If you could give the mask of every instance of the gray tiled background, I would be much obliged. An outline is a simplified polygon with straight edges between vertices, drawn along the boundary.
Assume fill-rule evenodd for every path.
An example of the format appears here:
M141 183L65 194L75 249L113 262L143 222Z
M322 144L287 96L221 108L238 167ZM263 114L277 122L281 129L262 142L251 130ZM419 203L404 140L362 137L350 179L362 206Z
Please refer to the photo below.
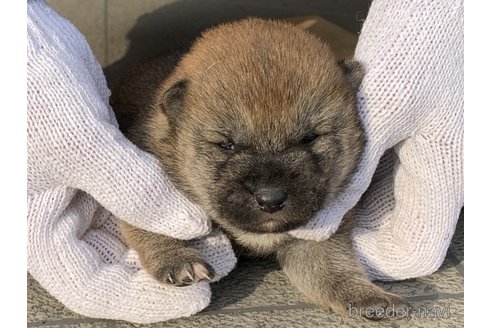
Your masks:
M111 87L122 72L143 58L157 53L168 52L186 45L204 29L222 22L251 16L277 18L310 15L318 15L356 34L361 28L371 0L334 0L326 1L276 0L272 1L258 0L86 0L82 1L66 0L47 0L60 14L73 22L86 37L100 63L105 69Z
M445 318L420 318L380 323L375 323L340 317L313 307L291 286L276 264L263 260L242 261L230 275L213 286L213 298L210 306L196 316L150 325L139 325L116 321L102 320L83 317L70 311L52 297L34 280L28 275L28 327L239 327L462 327L464 322L464 267L463 218L461 218L446 260L439 271L427 277L399 282L380 284L385 288L406 297L416 309L420 306L450 311L449 316L444 312ZM317 15L337 24L354 33L360 30L371 0L297 0L122 0L47 0L59 13L73 22L85 36L105 71L110 86L114 85L121 74L141 59L160 52L168 52L188 44L202 29L218 23L248 16L271 17L279 18L292 16Z

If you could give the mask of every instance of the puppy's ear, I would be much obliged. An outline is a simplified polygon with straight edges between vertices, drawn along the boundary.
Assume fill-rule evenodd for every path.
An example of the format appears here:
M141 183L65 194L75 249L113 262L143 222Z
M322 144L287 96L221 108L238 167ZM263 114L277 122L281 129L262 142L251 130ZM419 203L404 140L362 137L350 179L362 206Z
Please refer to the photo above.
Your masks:
M162 95L160 103L160 107L163 112L168 118L172 120L176 118L179 114L182 108L184 102L184 98L187 90L188 82L187 80L180 80L171 87Z
M362 81L365 73L363 68L360 63L353 59L346 59L338 62L338 63L346 77L349 84L352 89L356 92L359 88Z

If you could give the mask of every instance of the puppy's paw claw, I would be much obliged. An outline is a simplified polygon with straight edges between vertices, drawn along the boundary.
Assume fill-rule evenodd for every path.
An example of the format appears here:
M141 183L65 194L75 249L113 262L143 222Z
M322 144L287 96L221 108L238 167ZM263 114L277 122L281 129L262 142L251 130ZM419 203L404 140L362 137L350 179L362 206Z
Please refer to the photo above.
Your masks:
M156 272L154 276L159 281L178 287L188 286L201 281L211 281L215 275L214 271L210 265L203 261L183 261L171 265L167 264L160 267Z

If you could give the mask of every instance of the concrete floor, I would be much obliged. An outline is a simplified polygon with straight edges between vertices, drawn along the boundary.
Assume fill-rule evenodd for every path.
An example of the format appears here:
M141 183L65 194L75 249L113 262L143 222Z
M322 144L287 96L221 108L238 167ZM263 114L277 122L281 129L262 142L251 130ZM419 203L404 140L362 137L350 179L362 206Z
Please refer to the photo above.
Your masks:
M400 282L380 284L385 288L407 298L415 308L423 307L442 311L440 317L436 318L436 312L422 313L413 319L381 323L366 322L348 318L342 318L307 304L301 295L293 288L277 265L265 260L254 260L242 262L228 277L213 285L213 298L210 306L196 316L150 325L140 325L82 317L70 311L48 294L35 280L28 276L28 327L403 327L462 327L464 323L464 269L463 218L461 218L446 260L439 271L427 277ZM65 0L47 0L58 12L73 22L85 36L105 71L110 86L114 85L122 73L142 59L157 53L168 52L187 45L202 29L218 23L249 16L270 17L280 18L293 16L318 15L354 33L358 33L369 8L370 0L348 0L314 1L276 0L272 1L246 0L87 0L80 2Z

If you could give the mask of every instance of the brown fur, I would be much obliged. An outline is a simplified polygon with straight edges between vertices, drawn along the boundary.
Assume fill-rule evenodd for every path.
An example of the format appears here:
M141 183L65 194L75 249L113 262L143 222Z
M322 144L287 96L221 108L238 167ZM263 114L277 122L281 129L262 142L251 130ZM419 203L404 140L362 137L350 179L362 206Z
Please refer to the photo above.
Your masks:
M255 19L249 19L220 26L205 32L182 58L157 58L133 70L113 94L112 102L123 132L140 147L158 157L170 178L189 198L203 207L211 219L225 231L244 254L256 256L272 255L276 257L290 280L312 301L322 307L343 313L350 302L354 306L400 306L406 303L397 296L385 292L366 278L353 252L349 235L353 219L345 218L339 231L330 239L322 242L297 240L285 232L308 222L314 213L334 200L343 189L359 162L365 142L364 133L355 106L355 92L362 78L360 66L353 60L338 65L328 45L305 31L285 23ZM122 222L122 230L129 243L140 255L144 268L158 280L177 285L184 285L213 277L213 270L187 242L143 231ZM266 188L282 189L288 197L281 210L267 211L259 207L257 195Z

